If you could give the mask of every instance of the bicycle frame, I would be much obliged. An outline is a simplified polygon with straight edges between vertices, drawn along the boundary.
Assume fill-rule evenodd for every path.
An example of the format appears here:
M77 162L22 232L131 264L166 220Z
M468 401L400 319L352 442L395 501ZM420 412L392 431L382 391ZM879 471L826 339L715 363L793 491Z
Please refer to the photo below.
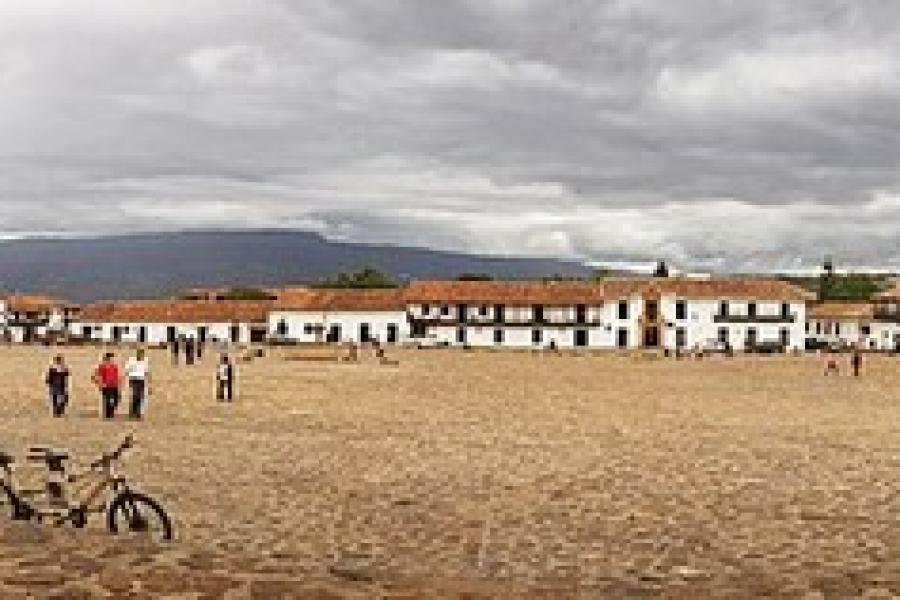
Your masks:
M14 483L11 465L4 465L5 476L0 479L0 488L5 488L14 504L16 515L26 519L36 518L40 523L45 518L56 518L54 525L61 525L67 521L82 518L91 512L102 513L106 508L106 504L91 505L106 491L116 492L120 489L129 490L124 478L113 473L113 461L118 458L118 452L111 458L107 457L95 464L89 469L63 477L61 482L48 476L48 482L60 485L58 494L51 493L49 485L42 489L18 488ZM45 508L36 506L30 497L47 497L49 506L55 500L65 502L65 506ZM75 489L75 493L71 493L67 486L83 480L88 480L87 484Z

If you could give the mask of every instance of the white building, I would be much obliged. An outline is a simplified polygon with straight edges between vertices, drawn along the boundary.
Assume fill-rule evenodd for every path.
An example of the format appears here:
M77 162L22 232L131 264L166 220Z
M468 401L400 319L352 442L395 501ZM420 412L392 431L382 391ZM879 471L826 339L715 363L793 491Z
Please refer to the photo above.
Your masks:
M879 349L882 345L878 334L881 328L874 322L874 304L866 302L824 302L808 306L807 312L806 335L810 348L831 347L870 349Z
M408 338L409 332L403 290L393 289L379 290L329 289L299 289L280 290L268 316L269 339L275 341L306 343L372 342L376 340L383 343L399 343Z
M113 343L136 343L152 345L164 344L182 337L191 337L201 342L217 341L235 343L265 342L266 336L266 319L270 306L269 302L243 301L193 301L168 300L164 301L149 301L98 303L84 307L79 321L70 324L70 335L81 339Z
M876 295L874 299L872 330L872 336L876 341L877 348L881 350L900 351L900 285L890 290Z
M755 279L700 279L661 278L657 279L613 279L595 283L577 282L424 281L412 283L406 291L412 338L433 337L449 345L543 347L709 349L728 345L737 351L770 346L802 351L804 345L805 303L807 295L802 289L782 281Z
M13 342L22 343L28 343L38 341L65 334L70 323L77 318L79 311L78 306L54 297L42 295L17 295L6 297L3 302L3 332L6 339Z

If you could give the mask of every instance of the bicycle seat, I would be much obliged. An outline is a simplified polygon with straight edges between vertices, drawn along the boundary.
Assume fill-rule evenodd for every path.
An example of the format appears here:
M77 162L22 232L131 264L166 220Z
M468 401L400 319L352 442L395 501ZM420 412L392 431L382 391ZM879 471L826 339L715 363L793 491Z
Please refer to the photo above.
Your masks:
M31 447L29 450L30 453L27 459L34 461L61 461L69 459L69 456L67 452L63 450L54 449L47 447Z

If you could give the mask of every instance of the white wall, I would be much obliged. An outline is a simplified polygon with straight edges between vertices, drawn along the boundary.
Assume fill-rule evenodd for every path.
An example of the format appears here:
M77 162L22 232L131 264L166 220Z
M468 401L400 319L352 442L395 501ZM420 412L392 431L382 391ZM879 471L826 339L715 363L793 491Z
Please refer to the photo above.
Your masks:
M324 342L332 326L336 325L340 326L340 342L359 342L361 326L368 323L370 337L386 344L388 336L388 325L396 325L398 333L398 343L409 336L409 328L405 311L388 311L356 312L344 311L336 312L274 311L269 314L268 327L270 338L275 339L281 338L302 343ZM278 325L282 320L287 326L287 335L278 336ZM313 331L309 330L308 326L313 326Z
M206 327L206 338L209 343L214 339L225 341L230 341L232 323L196 323L192 324L178 323L148 323L142 322L122 323L82 322L70 323L69 332L75 336L82 336L85 327L91 327L91 339L103 342L113 342L113 327L119 327L121 332L121 341L125 343L138 343L140 327L146 328L146 343L151 345L167 343L168 339L168 327L176 327L176 336L182 336L199 338L199 328ZM239 343L248 343L250 339L250 324L242 323L238 325L240 331L239 338Z
M779 342L781 328L787 328L789 336L789 348L802 350L805 345L805 302L790 302L789 312L795 316L793 322L764 322L759 320L742 322L715 322L715 316L719 314L721 301L717 299L704 299L692 300L686 297L686 320L676 320L676 304L679 299L673 296L663 296L661 300L662 308L662 342L665 348L676 349L676 328L683 327L686 333L686 349L709 349L717 346L720 328L727 328L731 346L736 350L744 350L747 331L751 328L756 329L758 342ZM781 312L781 301L755 301L758 316L779 316ZM748 300L729 300L729 315L744 317L748 315Z

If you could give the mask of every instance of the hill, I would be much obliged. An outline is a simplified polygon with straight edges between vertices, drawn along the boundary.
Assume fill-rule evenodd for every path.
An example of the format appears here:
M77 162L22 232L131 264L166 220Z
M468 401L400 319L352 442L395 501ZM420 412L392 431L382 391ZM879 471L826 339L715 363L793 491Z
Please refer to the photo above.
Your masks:
M164 296L188 287L223 286L259 286L308 283L342 272L372 267L400 278L451 278L463 273L486 273L498 278L535 278L548 275L585 276L590 274L591 268L578 263L544 259L480 256L403 247L332 242L315 233L292 231L195 231L189 232L140 234L107 237L53 239L43 238L0 241L0 287L6 291L51 293L79 302L108 298L148 298Z

